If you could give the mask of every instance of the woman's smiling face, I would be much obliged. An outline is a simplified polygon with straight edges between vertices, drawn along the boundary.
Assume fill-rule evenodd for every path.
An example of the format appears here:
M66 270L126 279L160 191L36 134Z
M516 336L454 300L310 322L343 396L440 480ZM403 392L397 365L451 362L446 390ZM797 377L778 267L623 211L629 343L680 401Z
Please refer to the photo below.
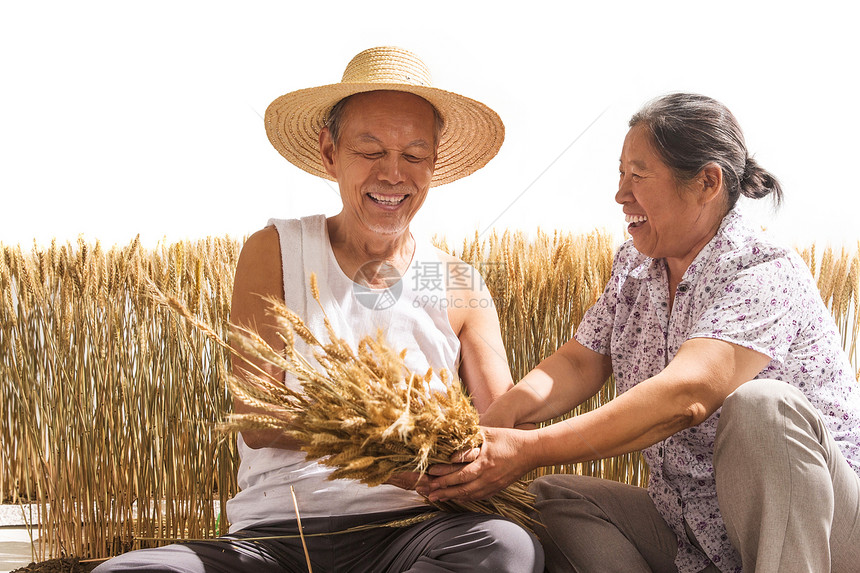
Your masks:
M666 258L671 270L684 272L701 249L716 234L722 214L715 219L712 206L705 199L705 194L699 192L700 182L698 176L688 183L679 183L670 167L666 165L652 145L648 127L640 124L631 128L625 138L620 159L620 178L615 200L622 205L629 232L638 251L653 258Z

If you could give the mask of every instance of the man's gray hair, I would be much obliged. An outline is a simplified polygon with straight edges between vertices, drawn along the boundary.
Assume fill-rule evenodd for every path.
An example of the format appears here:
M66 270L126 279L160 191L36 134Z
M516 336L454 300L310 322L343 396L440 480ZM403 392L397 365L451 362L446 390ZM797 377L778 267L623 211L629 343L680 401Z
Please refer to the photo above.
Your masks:
M327 114L325 125L329 130L333 143L337 145L340 133L343 123L344 115L347 103L353 96L347 96L336 103ZM445 122L438 110L431 104L434 114L434 146L438 147L440 140L441 134L445 126Z

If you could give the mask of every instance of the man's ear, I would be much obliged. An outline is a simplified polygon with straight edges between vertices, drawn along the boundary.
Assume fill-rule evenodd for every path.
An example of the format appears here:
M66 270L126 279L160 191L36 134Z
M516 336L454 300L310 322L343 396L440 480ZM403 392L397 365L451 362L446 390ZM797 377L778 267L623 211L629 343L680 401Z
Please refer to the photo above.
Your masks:
M696 178L700 186L701 196L701 203L708 203L722 196L723 188L723 175L721 167L715 163L709 163L700 171Z
M328 127L323 127L320 132L319 137L319 143L321 156L323 165L326 170L332 177L336 177L334 162L334 143Z

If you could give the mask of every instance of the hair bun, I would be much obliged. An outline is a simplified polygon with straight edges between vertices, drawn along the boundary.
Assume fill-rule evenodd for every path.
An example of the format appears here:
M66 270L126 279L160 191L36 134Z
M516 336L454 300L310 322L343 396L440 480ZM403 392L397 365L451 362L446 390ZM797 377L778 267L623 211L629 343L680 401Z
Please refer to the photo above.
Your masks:
M781 186L776 178L769 172L761 167L754 158L747 156L742 175L740 178L740 190L741 194L749 198L757 199L762 198L773 193L777 204L781 203L782 195Z
M755 173L761 169L757 163L754 158L747 156L745 160L744 168L742 174L740 178L742 188L746 182L748 182Z

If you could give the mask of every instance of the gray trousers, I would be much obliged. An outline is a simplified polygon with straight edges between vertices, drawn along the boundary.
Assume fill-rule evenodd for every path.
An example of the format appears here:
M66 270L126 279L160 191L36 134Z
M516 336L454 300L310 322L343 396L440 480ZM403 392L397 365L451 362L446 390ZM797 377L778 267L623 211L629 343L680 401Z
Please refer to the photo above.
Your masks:
M847 463L824 424L821 415L797 389L781 381L757 380L744 384L725 400L718 427L714 455L718 501L732 544L742 558L744 573L844 572L860 572L860 478ZM644 489L601 479L557 474L538 479L531 485L545 528L538 528L549 571L608 572L675 572L676 536L660 515ZM719 571L714 565L704 571Z
M535 537L519 526L504 518L474 513L444 514L408 527L394 528L383 527L345 534L326 534L358 526L404 519L427 511L377 513L371 515L302 519L302 525L314 573L341 572L413 572L417 573L442 572L542 573L544 565L542 548ZM242 531L213 541L185 543L129 552L109 560L95 569L95 573L123 571L193 573L275 573L308 571L300 539L247 540L247 538L296 535L298 531L294 521L282 524Z

